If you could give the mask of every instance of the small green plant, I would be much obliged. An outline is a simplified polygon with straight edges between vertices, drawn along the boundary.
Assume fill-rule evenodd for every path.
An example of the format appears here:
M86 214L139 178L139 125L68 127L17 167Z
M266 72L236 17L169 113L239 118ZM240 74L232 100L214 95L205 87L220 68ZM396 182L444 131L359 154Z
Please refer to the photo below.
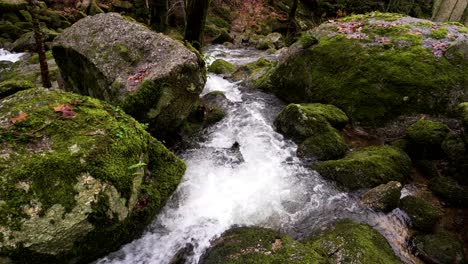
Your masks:
M128 167L128 170L136 170L144 166L147 166L147 164L143 162L139 162L139 163L134 164ZM142 174L142 172L140 171L135 171L132 175L136 176Z
M431 37L437 39L441 39L445 38L448 34L449 32L447 28L445 27L441 27L438 29L436 29L431 32Z

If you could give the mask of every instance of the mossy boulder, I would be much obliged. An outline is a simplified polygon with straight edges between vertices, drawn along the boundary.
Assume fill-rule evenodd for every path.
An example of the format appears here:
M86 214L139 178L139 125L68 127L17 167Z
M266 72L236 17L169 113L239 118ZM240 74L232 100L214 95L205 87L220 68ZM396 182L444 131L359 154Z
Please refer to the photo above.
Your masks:
M429 145L427 146L435 145L439 146L449 133L450 129L444 123L428 120L420 120L407 128L406 133L409 138L416 143L422 145Z
M449 177L443 177L442 176L431 179L429 186L432 192L433 192L438 196L444 201L452 205L459 207L468 207L468 187L461 185L455 180Z
M30 81L24 80L10 80L6 81L0 82L0 99L2 99L17 92L22 90L26 90L34 87L34 86Z
M284 47L285 46L285 42L284 38L280 33L276 32L267 35L259 38L257 43L256 44L256 48L262 50L275 49L279 49Z
M395 255L387 240L380 234L369 226L364 224L360 224L346 219L337 222L332 228L327 230L320 235L311 239L306 244L328 259L329 263L377 263L381 264L402 263Z
M466 263L466 260L464 256L463 242L461 241L454 235L445 231L434 234L415 236L414 242L418 256L423 260L428 263L453 264L459 264Z
M339 109L332 105L314 104L290 104L284 109L283 109L275 120L274 124L279 132L296 140L303 140L317 133L319 133L327 129L331 126L334 126L340 128L344 126L348 120L346 115Z
M159 139L168 136L179 127L188 116L197 100L206 80L205 68L203 63L194 52L166 36L154 32L140 24L130 21L115 13L106 13L84 18L71 27L64 30L54 41L53 54L60 68L67 90L101 99L120 106L129 114L141 122L149 124L149 128Z
M460 102L466 100L465 84L468 73L468 37L465 26L457 24L441 24L396 14L374 12L363 15L356 15L337 20L330 20L308 33L319 42L315 45L305 46L299 43L293 45L281 59L278 65L268 76L268 81L262 83L261 87L269 90L288 102L300 103L307 102L319 102L335 105L344 111L354 122L363 126L379 126L399 116L414 113L443 114L453 111ZM434 37L432 32L446 28L447 35Z
M439 219L441 215L437 208L421 198L413 196L405 196L400 202L399 208L406 212L409 217L411 221L412 227L418 230L429 232L431 231Z
M364 194L360 202L366 207L374 209L374 210L387 212L392 210L397 207L401 196L402 184L396 181L392 181L385 184L382 184L370 190Z
M236 70L236 66L235 66L228 62L222 59L217 59L208 67L208 71L216 74L220 74L227 75L231 74Z
M134 239L154 217L177 186L185 169L184 163L146 132L144 127L120 109L93 98L65 92L37 88L19 92L0 101L0 214L0 257L10 259L17 263L85 263L116 249L121 245Z
M3 13L14 11L21 9L24 9L27 5L28 4L26 0L0 0L0 11Z
M319 263L325 263L325 259L312 249L298 242L286 235L281 234L274 230L256 227L241 227L231 229L227 231L219 238L211 243L212 245L205 254L200 262L202 264L217 264L221 263L232 264L257 263L267 264L280 263L295 263L293 264L308 263L312 264Z
M314 158L318 160L328 160L337 159L343 157L349 147L344 141L343 137L340 132L335 129L329 126L328 129L324 130L320 133L315 134L309 137L301 143L299 144L297 152L299 156L310 158Z
M361 149L352 151L346 155L343 159L318 162L311 167L316 170L323 176L334 180L338 182L349 189L368 188L372 188L381 184L384 184L390 181L396 181L403 182L409 176L411 167L411 161L407 155L399 149L389 146L372 146Z
M231 78L237 81L241 80L249 86L255 87L264 82L265 76L268 76L268 73L276 63L265 58L262 57L257 60L253 62L243 65L239 66L236 71L232 74Z
M298 154L304 157L320 160L338 159L344 155L348 148L340 132L331 125L342 127L347 120L347 116L339 109L331 105L315 104L290 104L278 115L274 122L277 130L286 136L292 138L295 142L299 144L298 150Z

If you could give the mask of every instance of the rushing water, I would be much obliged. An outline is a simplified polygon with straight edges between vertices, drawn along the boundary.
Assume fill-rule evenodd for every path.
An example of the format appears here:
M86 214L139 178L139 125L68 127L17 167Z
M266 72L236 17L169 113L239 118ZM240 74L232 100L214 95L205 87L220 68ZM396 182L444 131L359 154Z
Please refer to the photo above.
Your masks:
M372 225L390 240L395 251L406 263L416 263L405 249L405 240L408 235L402 213L397 210L388 215L374 213L359 207L358 199L352 194L343 192L311 170L295 155L296 145L276 132L272 126L273 120L284 105L272 95L243 88L238 84L210 74L204 92L219 90L224 91L229 102L226 107L227 115L222 121L204 131L193 139L197 146L182 153L181 158L187 163L187 170L176 192L142 237L97 262L101 264L114 263L128 264L132 263L159 264L169 263L181 249L193 247L193 252L187 262L196 263L209 245L211 240L234 225L254 225L275 228L299 238L306 236L338 218L348 217ZM222 58L235 63L243 63L255 60L262 54L251 50L229 50L220 46L215 46L206 51L211 58ZM236 141L240 147L232 147Z
M6 61L15 62L19 60L25 53L12 53L6 50L0 48L0 61Z

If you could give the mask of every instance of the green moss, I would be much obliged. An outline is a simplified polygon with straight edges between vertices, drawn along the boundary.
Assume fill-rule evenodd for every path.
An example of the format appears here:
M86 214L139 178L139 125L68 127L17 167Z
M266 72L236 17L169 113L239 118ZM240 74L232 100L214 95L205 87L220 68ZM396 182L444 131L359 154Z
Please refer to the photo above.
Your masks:
M342 157L347 151L348 147L344 141L342 136L335 128L331 128L319 133L315 134L299 144L298 150L298 154L302 156L315 158L318 160L325 160L338 159Z
M370 190L363 195L361 202L368 207L380 211L388 212L392 210L397 207L400 199L402 186L399 182L395 181L391 181L386 184L382 184Z
M308 116L320 115L324 117L332 126L339 129L344 127L347 123L349 121L348 118L344 112L338 108L332 105L322 104L317 103L313 104L300 104L301 110Z
M430 182L429 186L432 191L443 200L448 203L455 206L465 206L468 202L468 188L457 183L454 179L447 177L434 177Z
M225 75L233 73L236 69L236 67L230 63L222 59L217 59L208 67L208 71L217 74L223 74Z
M400 204L399 208L406 212L406 214L411 218L412 227L419 230L430 232L433 228L437 222L440 217L440 212L436 208L426 201L420 198L413 196L407 196L400 200Z
M468 33L468 28L466 27L462 27L458 29L458 32L461 33L466 33L464 34Z
M11 120L20 113L28 114L23 119L0 128L0 142L3 148L8 154L0 159L0 200L4 201L0 207L0 225L9 229L19 231L0 250L10 252L11 257L19 262L37 255L53 262L76 257L89 260L111 250L115 250L120 244L133 238L164 204L166 200L175 189L185 169L185 165L145 131L143 126L127 115L120 109L101 102L95 99L74 94L42 89L30 89L16 94L1 102L0 115L2 119ZM56 237L42 236L43 232L55 232L53 226L48 226L46 231L39 225L33 236L22 237L22 232L31 232L22 222L27 221L43 221L55 213L60 213L59 208L63 208L64 219L60 217L54 220L56 227L64 226ZM74 114L72 118L63 117L61 113L53 109L62 105L70 105ZM15 249L14 243L24 243L23 239L32 239L29 247ZM84 203L81 197L94 188L99 188ZM149 166L130 170L127 168L142 162ZM73 219L67 219L67 215L81 222L72 226L65 226L68 221L73 225ZM79 228L83 229L75 235L72 231ZM36 208L36 213L24 208ZM90 187L80 188L80 183ZM111 188L116 189L116 194L112 194ZM39 218L30 216L37 213ZM88 244L96 247L87 248ZM68 237L65 241L61 235ZM118 201L111 203L112 198ZM101 245L95 245L99 241Z
M10 80L6 81L0 82L0 99L13 94L19 91L29 89L34 87L34 85L30 82L26 80L21 81L19 80Z
M465 263L466 260L464 256L463 247L463 242L454 235L445 231L434 234L426 235L422 235L416 236L414 241L418 254L420 258L429 263Z
M390 246L383 236L369 226L363 224L359 224L350 220L340 220L334 225L332 229L324 231L322 234L308 241L307 245L318 252L323 256L329 259L329 263L377 263L382 264L401 263L394 253Z
M409 176L411 165L411 161L405 153L398 149L388 146L373 146L354 151L348 154L343 159L318 162L311 167L317 171L323 176L337 181L346 187L350 189L367 188L371 188L383 183L386 183L392 180L402 182Z
M205 117L204 122L205 126L208 126L216 123L220 121L225 117L225 113L223 109L215 106L211 106L213 107L209 107L208 111Z
M263 87L270 90L287 102L301 103L306 102L316 102L332 104L343 110L355 123L365 126L378 126L403 114L420 113L437 114L450 112L461 98L452 99L451 93L461 93L466 73L466 61L453 62L444 57L436 58L430 49L422 47L423 36L412 32L407 26L398 26L385 28L374 24L370 24L369 19L378 20L380 15L373 16L368 14L348 17L337 22L355 21L363 23L362 32L368 32L366 39L348 39L348 35L335 33L332 28L337 26L332 23L326 24L311 32L312 36L319 38L318 44L303 49L299 48L292 51L290 55L275 68L270 75L268 84ZM385 44L374 41L375 37L387 37L389 42ZM384 35L378 35L376 31ZM369 41L374 42L370 46Z
M35 53L28 59L28 63L34 64L38 64L39 62L39 57L37 53ZM51 52L50 50L45 53L46 57L46 60L54 59L53 58L52 50Z
M254 227L244 227L240 228L234 228L226 231L218 241L218 243L213 243L213 247L209 249L202 262L208 264L222 263L231 264L262 264L285 263L303 264L310 263L326 263L323 258L314 251L295 241L291 237L283 235L273 230Z
M450 130L445 124L439 122L428 120L420 120L407 128L406 133L410 139L418 144L425 145L440 145L445 138L448 134Z
M445 38L448 34L449 32L447 28L445 27L441 27L437 29L431 31L431 37L437 39L441 39Z

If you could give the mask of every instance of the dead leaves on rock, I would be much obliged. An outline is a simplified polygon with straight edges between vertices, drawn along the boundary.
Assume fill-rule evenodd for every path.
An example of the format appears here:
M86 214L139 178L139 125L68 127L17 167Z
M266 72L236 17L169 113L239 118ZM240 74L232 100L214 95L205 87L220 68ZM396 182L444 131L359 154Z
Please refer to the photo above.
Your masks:
M16 117L10 118L9 121L13 124L26 120L26 119L28 115L27 113L19 113Z
M53 108L55 112L57 112L61 113L61 117L66 119L70 119L75 117L76 116L76 112L73 111L73 107L70 105L66 104L62 104Z

